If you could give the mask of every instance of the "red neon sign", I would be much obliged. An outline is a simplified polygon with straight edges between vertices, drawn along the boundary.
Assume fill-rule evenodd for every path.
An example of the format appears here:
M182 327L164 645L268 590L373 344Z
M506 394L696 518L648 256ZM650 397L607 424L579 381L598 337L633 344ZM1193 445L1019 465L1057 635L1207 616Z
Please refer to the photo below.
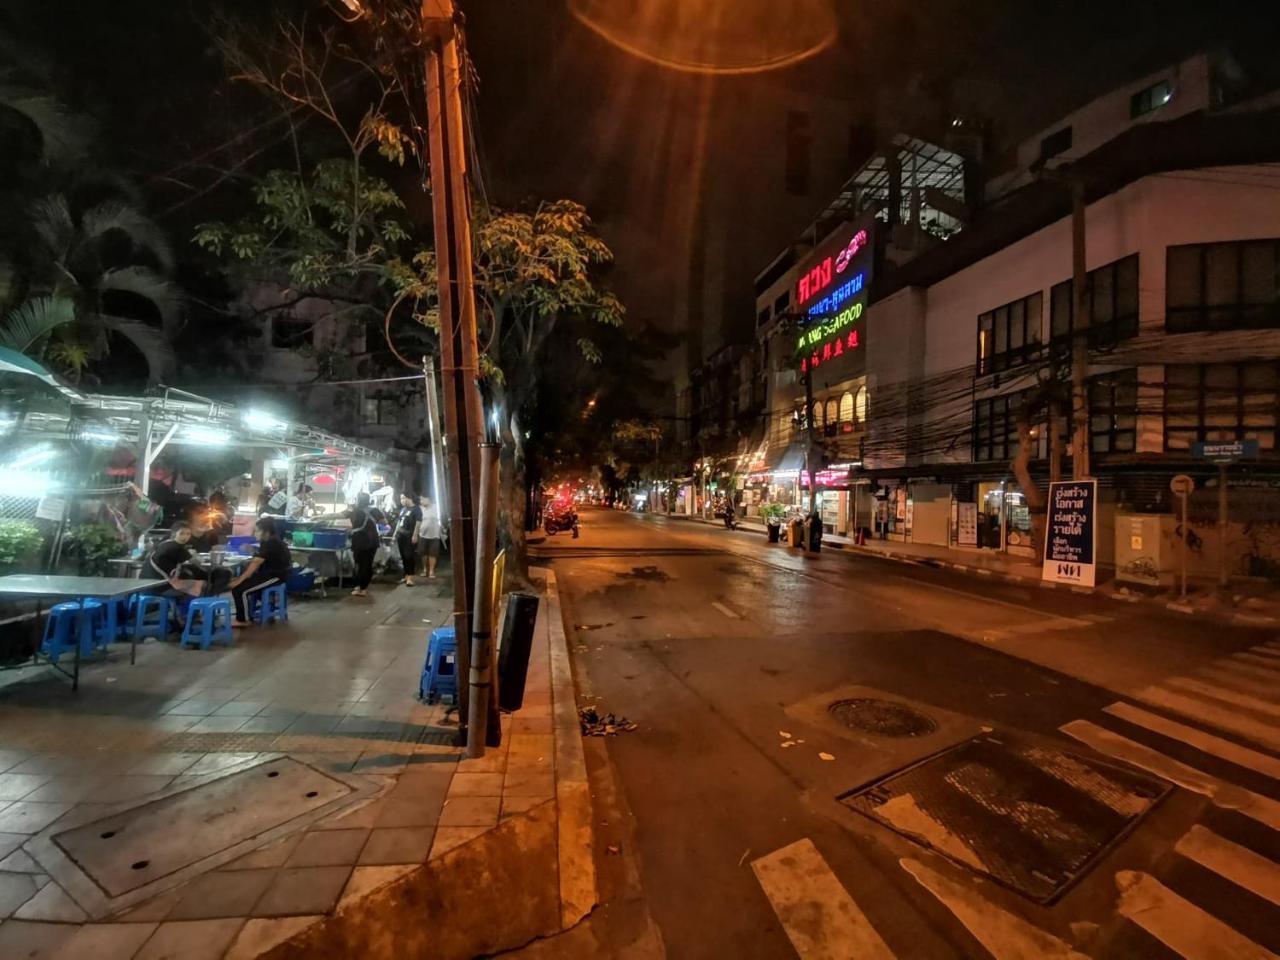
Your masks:
M797 304L802 306L822 293L834 281L837 276L845 271L858 253L865 247L868 241L867 230L859 230L838 254L824 258L799 280L797 290Z
M847 351L857 349L860 345L860 338L857 330L853 330L844 336L823 344L821 350L815 349L810 356L801 360L801 372L805 373L820 366L825 362L840 357Z

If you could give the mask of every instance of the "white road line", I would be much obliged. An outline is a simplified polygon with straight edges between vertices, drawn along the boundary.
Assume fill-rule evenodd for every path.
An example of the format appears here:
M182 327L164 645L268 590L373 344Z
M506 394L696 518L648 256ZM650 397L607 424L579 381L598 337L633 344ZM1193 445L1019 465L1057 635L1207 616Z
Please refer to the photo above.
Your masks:
M751 867L801 960L896 960L894 956L827 864L811 840L805 838L752 862Z
M1241 715L1239 711L1216 707L1205 701L1166 691L1156 687L1149 687L1133 695L1143 701L1183 715L1225 731L1247 738L1274 750L1280 750L1280 728L1273 724ZM1108 707L1108 712L1114 712Z
M1173 686L1207 698L1241 707L1280 718L1280 702L1266 700L1247 694L1236 692L1221 686L1206 683L1191 678L1175 677L1163 681L1165 686Z
M1253 851L1228 840L1197 824L1190 829L1174 846L1177 853L1220 875L1240 887L1280 907L1280 865Z
M1196 671L1196 675L1206 677L1222 684L1242 691L1264 695L1273 695L1277 690L1277 684L1273 681L1258 678L1249 668L1235 664L1220 663Z
M1182 742L1211 756L1216 756L1274 779L1280 779L1280 760L1199 730L1123 702L1117 702L1104 708L1105 712L1160 734Z
M916 860L904 857L899 864L956 917L996 960L1090 960L1087 956L1072 949L1069 945L1018 916L994 905L968 886L954 881Z
M1228 660L1260 669L1260 675L1277 675L1277 679L1280 680L1280 663L1274 659L1249 653L1240 653L1233 656Z
M1265 656L1273 658L1280 658L1280 649L1270 644L1265 644L1251 647L1248 652L1255 655Z
M1154 750L1085 720L1076 720L1059 727L1061 731L1098 752L1146 770L1183 788L1210 798L1217 806L1239 812L1274 830L1280 830L1280 802L1256 794L1242 787L1222 781Z
M727 617L734 619L740 619L739 615L727 606L714 600L710 605Z
M1170 890L1149 874L1135 871L1120 871L1115 877L1120 892L1119 913L1187 960L1280 960L1275 955Z

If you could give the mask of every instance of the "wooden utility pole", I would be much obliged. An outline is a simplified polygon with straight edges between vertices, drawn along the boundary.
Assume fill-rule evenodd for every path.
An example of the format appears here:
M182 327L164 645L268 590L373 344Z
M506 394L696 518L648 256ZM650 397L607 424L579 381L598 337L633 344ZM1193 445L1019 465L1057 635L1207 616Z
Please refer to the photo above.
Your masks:
M453 620L457 641L458 710L460 734L467 736L471 617L475 593L470 578L475 569L476 546L475 507L479 498L476 444L482 439L482 406L477 384L479 370L473 278L470 203L466 166L466 144L461 95L462 56L453 0L422 0L421 12L426 50L426 85L431 186L439 292L441 374L444 403L444 431L448 446L448 489L450 500L450 549L454 588Z
M1073 176L1070 182L1072 206L1073 316L1072 343L1072 459L1073 479L1086 479L1090 477L1090 445L1087 382L1088 354L1088 335L1091 317L1086 260L1086 206L1083 180Z

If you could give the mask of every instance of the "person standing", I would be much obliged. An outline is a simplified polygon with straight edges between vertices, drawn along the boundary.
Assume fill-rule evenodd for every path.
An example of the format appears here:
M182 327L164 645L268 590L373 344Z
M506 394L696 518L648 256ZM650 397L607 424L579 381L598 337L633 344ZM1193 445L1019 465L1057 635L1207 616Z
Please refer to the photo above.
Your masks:
M404 493L400 499L401 507L397 522L395 538L401 559L404 575L400 583L409 586L414 586L413 576L417 568L417 548L423 515L423 511L414 501L413 497Z
M439 510L428 496L424 495L419 498L421 512L419 532L418 553L425 561L427 579L436 579L435 573L441 545L442 525Z
M230 584L235 610L234 628L248 627L247 606L247 596L278 583L286 582L293 564L289 549L278 536L275 521L267 516L258 520L255 527L255 534L259 540L258 550L239 575Z
M350 543L355 565L355 587L352 591L352 596L362 597L367 596L367 591L372 579L374 561L380 541L378 523L382 513L371 506L369 494L363 492L358 495L356 503L348 515L351 524Z

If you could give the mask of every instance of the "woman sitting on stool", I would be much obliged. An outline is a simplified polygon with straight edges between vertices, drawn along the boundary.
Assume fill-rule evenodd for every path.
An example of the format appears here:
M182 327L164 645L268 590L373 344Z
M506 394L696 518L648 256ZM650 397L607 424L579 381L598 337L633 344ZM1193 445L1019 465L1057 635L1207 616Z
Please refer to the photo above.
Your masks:
M277 535L275 521L267 516L258 520L255 527L255 534L260 541L258 549L239 576L232 580L230 585L236 613L234 628L248 627L247 606L248 595L286 581L291 569L291 557L289 549Z

